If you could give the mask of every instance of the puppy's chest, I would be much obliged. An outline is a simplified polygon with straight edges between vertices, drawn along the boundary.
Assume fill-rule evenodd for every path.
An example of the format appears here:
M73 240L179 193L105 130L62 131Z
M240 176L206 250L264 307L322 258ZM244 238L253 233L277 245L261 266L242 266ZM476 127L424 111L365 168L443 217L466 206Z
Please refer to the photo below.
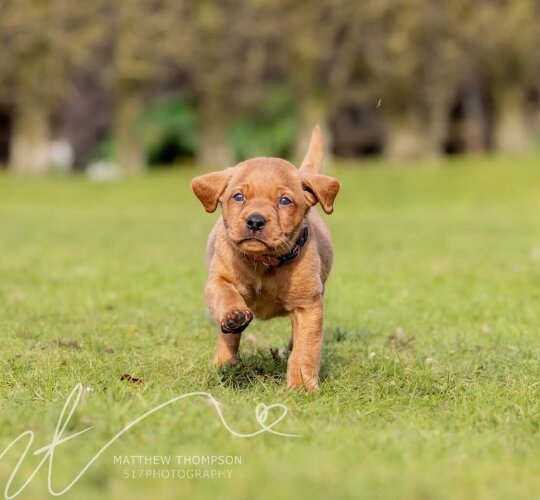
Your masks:
M280 283L274 274L268 276L256 277L245 282L238 286L238 290L246 302L247 306L254 312L255 316L261 319L268 319L277 316L286 315L288 311L284 304L289 304L289 290Z

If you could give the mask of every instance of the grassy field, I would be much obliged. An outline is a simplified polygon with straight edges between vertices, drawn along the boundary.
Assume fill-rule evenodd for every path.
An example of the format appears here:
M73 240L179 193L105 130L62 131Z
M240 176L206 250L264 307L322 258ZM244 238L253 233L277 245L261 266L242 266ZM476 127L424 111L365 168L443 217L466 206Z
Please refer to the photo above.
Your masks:
M13 486L22 484L39 462L32 451L50 443L64 402L76 383L83 383L84 394L66 430L66 435L95 425L94 429L58 447L54 455L52 487L61 491L113 435L145 412L178 395L196 391L209 392L223 404L223 416L235 431L247 433L260 429L254 414L257 403L283 403L290 411L275 430L302 435L299 439L266 434L247 439L235 438L221 424L212 405L202 397L178 401L143 420L109 447L65 496L69 498L218 498L222 499L285 498L513 499L538 497L540 485L540 160L483 159L453 161L442 168L423 166L411 168L339 167L331 171L343 181L334 214L326 219L334 234L337 260L327 288L321 392L311 394L284 390L286 362L269 350L288 344L289 320L255 321L246 332L254 336L242 346L243 363L221 373L210 366L216 328L206 315L203 295L205 238L216 216L205 214L188 187L194 172L185 170L105 184L78 178L26 180L0 175L0 451L24 430L34 430L36 438ZM160 456L240 456L242 463L231 466L115 465L114 456ZM231 479L141 479L122 476L171 469L214 469L231 471ZM0 461L0 491L4 487L25 445L21 442ZM47 474L44 466L19 498L47 498ZM119 379L126 373L143 380L140 385Z

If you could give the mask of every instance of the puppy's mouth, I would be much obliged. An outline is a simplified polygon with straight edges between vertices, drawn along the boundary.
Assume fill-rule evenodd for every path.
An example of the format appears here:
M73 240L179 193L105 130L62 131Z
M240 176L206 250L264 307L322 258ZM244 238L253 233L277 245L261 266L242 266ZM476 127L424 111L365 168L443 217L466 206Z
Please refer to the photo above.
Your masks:
M274 247L262 238L256 235L252 235L233 241L242 251L246 253L255 255L269 252L274 250Z

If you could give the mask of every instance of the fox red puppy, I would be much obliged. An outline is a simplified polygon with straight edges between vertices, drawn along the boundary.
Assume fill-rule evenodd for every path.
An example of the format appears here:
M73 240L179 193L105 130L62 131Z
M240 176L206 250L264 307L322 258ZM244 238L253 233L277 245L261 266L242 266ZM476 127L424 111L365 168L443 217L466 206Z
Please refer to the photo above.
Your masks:
M192 188L207 212L213 212L221 204L222 214L211 231L207 246L208 279L204 290L209 309L219 328L214 364L236 363L242 333L254 318L264 320L280 316L290 316L292 327L287 373L287 386L293 388L302 386L307 390L316 390L319 385L319 374L323 329L323 300L326 281L332 267L333 255L331 236L326 225L314 206L318 203L326 214L331 214L340 186L338 179L321 174L323 147L321 131L317 126L313 132L309 149L304 160L299 168L280 158L256 158L245 161L225 170L195 177L192 182Z

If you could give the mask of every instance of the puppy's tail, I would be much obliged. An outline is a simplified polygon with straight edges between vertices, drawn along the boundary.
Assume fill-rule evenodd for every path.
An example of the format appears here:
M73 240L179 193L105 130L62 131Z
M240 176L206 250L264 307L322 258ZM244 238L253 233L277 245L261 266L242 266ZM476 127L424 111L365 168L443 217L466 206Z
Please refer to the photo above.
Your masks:
M322 169L324 149L323 138L319 125L316 125L313 130L312 133L309 147L305 157L299 169L300 171L308 173L319 173Z

